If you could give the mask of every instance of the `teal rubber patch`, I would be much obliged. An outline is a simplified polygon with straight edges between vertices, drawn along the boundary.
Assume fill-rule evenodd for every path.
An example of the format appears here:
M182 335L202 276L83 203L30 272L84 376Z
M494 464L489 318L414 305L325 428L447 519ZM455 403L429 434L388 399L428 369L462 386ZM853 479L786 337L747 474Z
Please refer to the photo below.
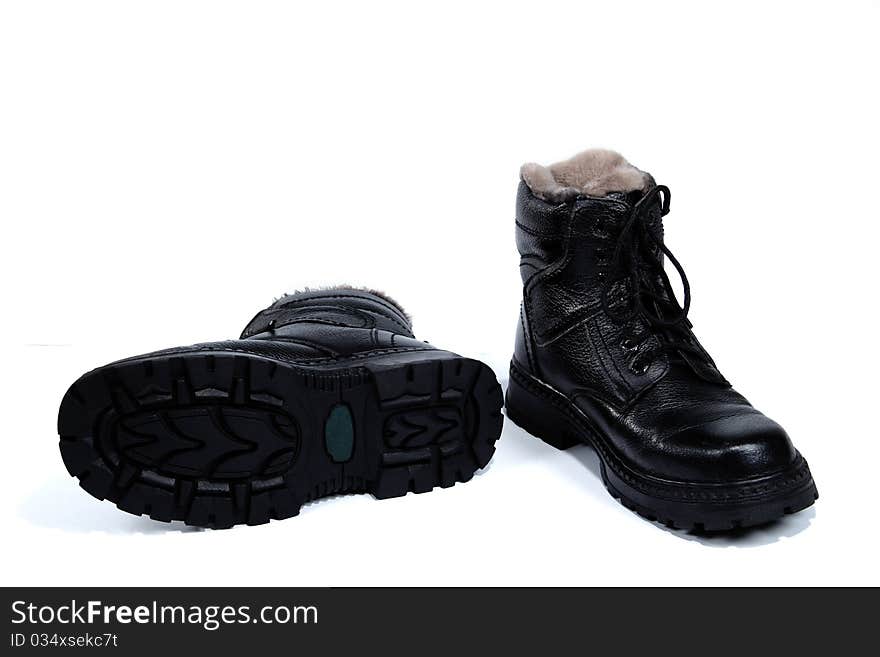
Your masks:
M332 460L337 463L344 463L351 459L354 448L354 428L353 419L349 407L344 404L338 404L331 409L325 424L325 447Z

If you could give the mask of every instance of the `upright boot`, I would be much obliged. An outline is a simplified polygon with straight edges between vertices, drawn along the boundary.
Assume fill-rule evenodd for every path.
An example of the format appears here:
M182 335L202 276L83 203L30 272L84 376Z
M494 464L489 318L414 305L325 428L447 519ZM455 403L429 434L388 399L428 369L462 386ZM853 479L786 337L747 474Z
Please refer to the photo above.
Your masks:
M724 530L763 523L810 506L818 495L806 461L795 449L782 427L752 407L727 381L695 337L687 317L691 294L683 269L664 244L662 218L669 211L670 191L612 151L591 150L549 167L529 163L522 168L516 211L516 234L524 291L506 402L508 417L531 433L561 450L586 441L597 450L605 487L627 507L670 526L696 530ZM664 268L664 255L678 272L684 285L683 306L678 303Z
M68 470L92 496L114 502L124 511L164 521L179 520L197 526L226 527L241 523L259 524L296 515L304 502L339 493L368 492L381 499L466 482L491 459L501 428L502 392L491 369L484 364L415 340L409 318L397 303L382 294L347 287L287 295L253 317L238 340L200 344L156 352L112 363L83 375L66 393L59 412L60 451Z

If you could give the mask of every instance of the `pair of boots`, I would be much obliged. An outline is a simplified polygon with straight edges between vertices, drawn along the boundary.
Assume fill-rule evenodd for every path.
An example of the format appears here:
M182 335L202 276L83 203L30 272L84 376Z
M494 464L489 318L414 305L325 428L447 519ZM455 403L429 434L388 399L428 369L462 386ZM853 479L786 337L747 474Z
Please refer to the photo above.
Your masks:
M367 492L382 499L465 482L490 461L502 427L502 390L489 366L416 340L408 315L395 300L377 291L343 287L301 292L283 297L254 317L237 340L175 348L122 360L89 372L71 386L61 404L58 422L63 463L86 491L129 512L206 527L259 524L296 515L303 503L335 493ZM669 211L670 191L611 151L591 150L551 166L524 165L517 200L516 234L524 290L506 399L507 418L560 450L588 442L600 457L603 482L613 496L642 515L682 529L713 531L761 524L812 505L818 494L807 464L780 426L759 412L727 382L693 334L687 316L691 296L684 271L664 243L662 218ZM663 266L668 257L684 283L684 303L679 305Z

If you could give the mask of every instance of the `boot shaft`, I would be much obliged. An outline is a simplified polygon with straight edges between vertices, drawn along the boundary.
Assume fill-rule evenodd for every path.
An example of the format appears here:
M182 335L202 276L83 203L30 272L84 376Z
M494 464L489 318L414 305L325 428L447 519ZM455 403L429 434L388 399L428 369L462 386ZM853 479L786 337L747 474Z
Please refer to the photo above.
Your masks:
M614 268L614 256L623 231L643 192L613 193L603 197L580 197L561 204L552 205L534 196L524 180L518 190L516 242L520 255L520 270L534 331L541 341L551 340L576 322L600 310L604 299L613 306L619 306L625 299L624 283L614 279L620 275ZM645 225L660 245L663 233L660 202L655 200L645 212ZM662 252L655 248L654 255L662 260Z
M256 315L245 328L239 339L291 344L310 351L313 356L335 358L363 354L430 347L425 343L415 339L410 318L398 303L379 291L350 287L335 287L323 289L303 291L284 296Z
M369 289L340 286L313 290L309 289L285 295L260 312L250 321L241 334L241 339L248 339L266 332L274 332L280 335L290 333L296 326L306 324L318 324L329 326L386 330L413 338L411 320L399 304L383 293Z
M525 164L518 193L516 237L523 283L523 301L514 358L523 367L540 378L564 382L566 386L588 389L613 404L625 404L680 364L705 381L727 384L697 341L664 273L663 215L668 211L669 190L657 186L651 176L629 165L622 157L603 151L587 151L568 161L547 167Z

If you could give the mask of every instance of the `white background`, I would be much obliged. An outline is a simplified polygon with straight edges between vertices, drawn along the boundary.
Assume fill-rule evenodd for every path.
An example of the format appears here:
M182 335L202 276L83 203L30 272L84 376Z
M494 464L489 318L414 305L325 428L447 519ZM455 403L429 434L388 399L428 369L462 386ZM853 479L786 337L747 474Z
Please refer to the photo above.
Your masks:
M3 2L0 15L0 223L2 227L3 334L0 575L3 584L194 585L878 584L878 348L877 344L878 178L878 5L870 2L685 3L479 2L30 2ZM386 289L411 311L419 338L488 361L505 385L521 293L513 235L514 196L522 161L554 162L589 146L613 147L674 191L666 238L692 279L694 329L727 376L756 406L784 425L810 463L821 494L816 507L773 525L732 537L698 538L645 522L610 499L598 479L596 458L586 447L559 453L507 422L492 465L464 486L380 502L368 496L344 496L307 505L298 518L226 531L201 531L130 516L80 490L58 457L55 421L61 394L82 372L111 360L168 346L235 337L254 313L283 292L307 285L349 282Z

